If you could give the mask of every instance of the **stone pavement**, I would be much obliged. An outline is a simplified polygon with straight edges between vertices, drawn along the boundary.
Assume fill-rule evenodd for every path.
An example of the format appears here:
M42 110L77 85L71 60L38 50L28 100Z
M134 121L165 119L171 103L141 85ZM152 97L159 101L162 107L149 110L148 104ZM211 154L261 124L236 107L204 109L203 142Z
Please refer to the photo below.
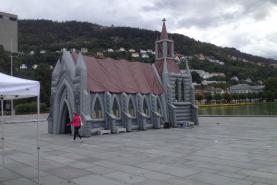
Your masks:
M48 135L46 122L40 124L41 142L40 179L42 185L128 185L132 184L137 185L267 185L277 185L277 117L262 117L200 117L200 126L190 129L182 128L151 130L113 135L95 136L85 139L84 143L73 142L70 135ZM5 168L0 159L0 185L33 185L37 182L36 166L36 131L35 123L18 123L16 124L5 124L5 131L6 142L5 151Z

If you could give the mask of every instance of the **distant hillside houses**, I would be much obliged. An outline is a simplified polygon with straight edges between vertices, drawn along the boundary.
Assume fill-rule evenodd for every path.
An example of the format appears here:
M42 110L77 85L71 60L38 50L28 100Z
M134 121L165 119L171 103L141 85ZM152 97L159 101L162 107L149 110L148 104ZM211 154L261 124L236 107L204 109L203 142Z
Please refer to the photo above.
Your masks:
M222 88L218 88L209 86L205 88L204 87L203 93L205 94L209 94L213 95L218 94L224 94L225 92Z
M264 87L263 85L255 86L251 86L247 84L237 84L239 85L234 85L228 88L229 93L237 93L241 94L248 93L258 93L263 91Z
M199 59L197 60L204 61L208 61L212 63L215 63L220 65L224 65L225 63L224 62L214 58L213 56L205 56L205 55L201 53L195 56Z
M29 69L28 68L26 64L25 64L21 64L19 68L23 70Z
M140 58L138 57L144 58L148 58L150 57L149 54L154 55L155 55L155 51L154 51L150 49L144 50L145 49L141 49L137 50L140 52L136 52L136 50L131 48L130 49L126 49L123 47L121 47L117 50L115 50L111 48L109 48L106 50L108 53L117 52L125 52L130 53L132 58Z
M234 56L230 55L228 55L228 58L234 61L238 61L242 62L247 63L255 64L255 62L250 61L244 58ZM263 65L261 63L257 63L259 65Z
M204 79L208 79L214 77L226 77L226 76L225 74L221 72L222 73L210 73L203 70L196 70L192 69L191 72L195 72L199 74L200 77Z
M239 81L239 78L236 76L232 76L231 80L234 81Z
M202 83L202 85L206 85L217 84L226 84L226 81L212 81L204 80L200 83Z

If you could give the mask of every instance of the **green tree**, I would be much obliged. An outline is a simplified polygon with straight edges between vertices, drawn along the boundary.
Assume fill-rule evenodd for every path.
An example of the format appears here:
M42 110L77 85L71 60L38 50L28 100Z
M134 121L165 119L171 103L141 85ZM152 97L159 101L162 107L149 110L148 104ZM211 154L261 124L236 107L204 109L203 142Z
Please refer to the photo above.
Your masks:
M214 100L215 98L216 102L220 101L222 99L222 95L218 93L214 95Z
M192 81L196 83L201 84L202 79L198 73L193 71L194 72L191 72L192 77Z
M265 88L264 89L265 91L269 91L273 92L277 91L277 77L271 77L267 79L264 84L265 84Z
M0 72L4 72L8 74L10 69L10 60L8 52L5 51L1 45L0 46Z
M40 93L41 102L47 103L46 104L48 107L50 103L51 87L51 77L52 71L49 64L39 64L37 68L34 73L34 79L40 82L40 83L41 88Z
M207 101L207 103L210 103L213 98L213 97L210 93L206 93L205 92L204 97Z
M242 93L239 94L239 99L241 100L245 100L247 98L246 94Z
M238 99L239 101L239 94L237 93L233 93L232 95L233 99L237 101Z
M228 103L230 103L232 99L232 95L229 93L225 93L223 94L224 100Z
M198 93L196 94L196 98L200 103L204 98L203 94Z

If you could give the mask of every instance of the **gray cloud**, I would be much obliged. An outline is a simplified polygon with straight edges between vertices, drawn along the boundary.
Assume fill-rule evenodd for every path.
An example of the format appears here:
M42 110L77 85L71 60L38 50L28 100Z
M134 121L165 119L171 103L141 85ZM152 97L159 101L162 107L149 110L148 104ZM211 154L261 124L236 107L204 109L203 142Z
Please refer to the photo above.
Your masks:
M30 18L32 19L41 18L61 21L70 20L86 21L103 25L129 26L149 29L160 30L161 26L161 20L164 16L168 19L167 23L169 32L176 32L187 35L201 41L210 42L222 46L235 47L245 52L270 57L274 56L277 60L277 39L276 37L277 29L273 26L277 18L277 0L215 0L211 1L203 0L144 0L137 1L129 0L66 0L19 0L1 0L1 11L5 11L18 14L21 19Z

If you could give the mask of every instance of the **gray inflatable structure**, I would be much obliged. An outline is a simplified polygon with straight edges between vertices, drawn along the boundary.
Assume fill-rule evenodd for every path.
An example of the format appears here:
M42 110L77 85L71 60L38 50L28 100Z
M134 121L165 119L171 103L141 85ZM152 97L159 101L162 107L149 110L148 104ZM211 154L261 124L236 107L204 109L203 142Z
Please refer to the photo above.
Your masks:
M192 122L198 126L197 106L195 104L195 90L192 84L191 74L187 62L185 72L172 72L169 63L176 66L174 57L174 42L168 38L164 21L160 40L155 42L156 62L152 66L156 77L164 89L163 93L157 95L152 93L144 94L139 92L135 93L119 92L121 93L105 92L92 92L88 87L88 75L87 66L84 57L81 53L75 54L65 51L53 70L51 86L50 113L48 119L48 132L51 134L60 134L71 133L72 128L65 125L73 118L73 112L78 112L81 116L84 125L81 129L81 135L88 137L94 134L103 132L114 133L137 130L157 129L161 128L166 124L172 127L178 127L187 122Z

